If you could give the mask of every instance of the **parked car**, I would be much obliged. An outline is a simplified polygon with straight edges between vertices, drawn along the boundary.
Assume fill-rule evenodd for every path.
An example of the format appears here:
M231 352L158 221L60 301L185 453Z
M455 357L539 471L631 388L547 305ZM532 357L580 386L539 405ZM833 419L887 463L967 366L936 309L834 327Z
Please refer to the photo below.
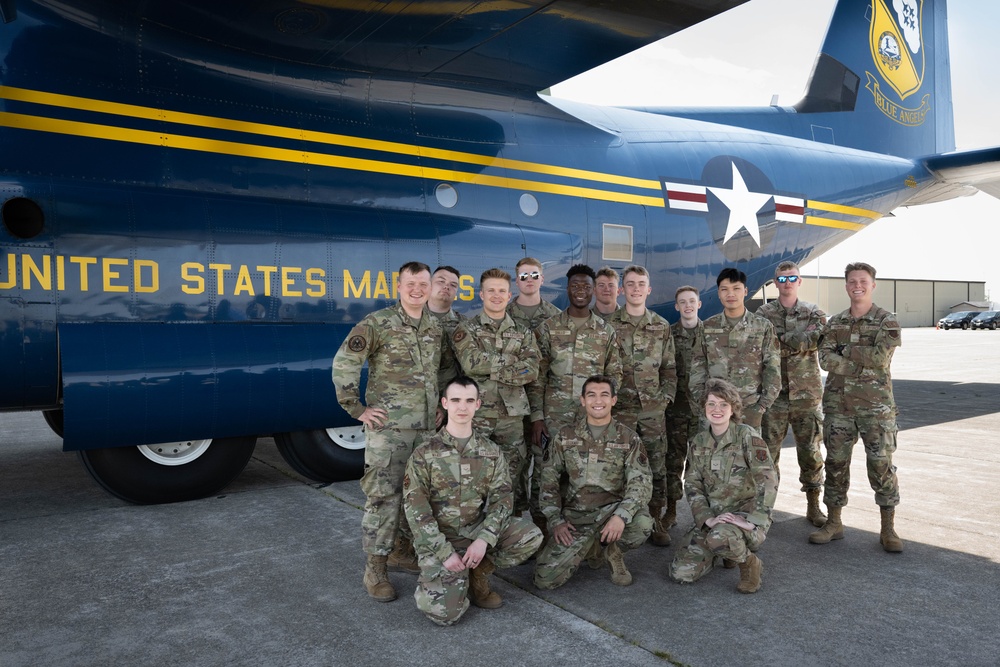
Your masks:
M987 329L996 330L1000 325L1000 311L986 311L979 314L971 321L970 326L973 329Z
M974 318L982 313L982 311L961 311L950 314L939 321L939 327L946 330L956 328L965 329L969 329Z

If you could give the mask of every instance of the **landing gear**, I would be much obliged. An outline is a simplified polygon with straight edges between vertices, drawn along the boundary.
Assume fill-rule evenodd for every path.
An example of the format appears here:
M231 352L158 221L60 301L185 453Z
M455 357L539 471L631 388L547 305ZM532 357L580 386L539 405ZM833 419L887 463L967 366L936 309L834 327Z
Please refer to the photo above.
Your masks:
M81 460L88 471L105 490L126 501L139 504L152 504L178 502L202 498L217 493L230 483L244 468L252 455L256 442L256 436L212 440L197 440L130 447L85 450L79 452Z
M301 475L320 482L334 482L360 478L363 472L365 437L360 425L322 430L300 431L275 434L275 441L279 451L287 463Z

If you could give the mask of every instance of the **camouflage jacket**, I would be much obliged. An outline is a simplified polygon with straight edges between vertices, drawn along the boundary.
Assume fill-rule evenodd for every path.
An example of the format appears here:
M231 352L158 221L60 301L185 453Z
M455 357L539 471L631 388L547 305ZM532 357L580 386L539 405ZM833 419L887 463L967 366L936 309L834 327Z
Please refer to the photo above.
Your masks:
M817 354L818 345L826 322L826 314L813 304L799 300L791 309L785 309L777 299L761 306L756 314L767 319L773 325L778 342L781 361L782 390L787 391L789 400L802 400L809 399L819 402L822 396L822 384Z
M616 408L635 413L664 411L676 394L677 379L674 342L671 333L670 324L663 318L649 309L642 315L638 325L634 325L624 306L606 320L615 330L621 358L623 375Z
M529 317L522 308L515 300L511 300L507 307L507 314L519 325L533 332L546 320L560 313L560 309L549 302L541 300L540 305L536 310L533 316Z
M573 426L563 427L546 450L540 477L539 506L546 519L550 530L567 520L574 525L598 522L616 514L628 524L639 510L648 505L652 492L652 478L647 456L639 436L632 430L614 419L600 438L593 438L585 418ZM568 481L562 488L560 481L565 473Z
M736 386L743 401L744 413L749 409L764 413L777 397L781 390L780 359L773 327L769 321L747 311L735 326L730 327L723 312L704 321L701 341L694 344L689 380L689 386L695 405L700 405L707 379L719 378L729 381Z
M822 368L828 371L823 400L824 412L828 414L859 414L895 418L896 411L891 378L890 365L895 348L901 345L900 325L893 314L874 304L867 314L855 320L848 309L830 318L819 346L819 360Z
M693 514L695 527L703 527L706 520L727 512L745 516L748 521L767 530L771 524L771 514L777 497L778 479L766 444L752 427L731 422L728 431L716 441L709 429L701 430L689 443L685 477L685 493Z
M540 358L538 378L527 389L531 412L531 421L542 420L549 416L550 412L571 413L578 409L584 381L592 375L603 374L614 378L617 387L621 385L622 371L620 356L613 328L591 312L589 317L576 331L567 310L543 322L536 331Z
M492 418L529 415L530 411L525 385L537 379L539 358L536 340L531 332L517 325L511 317L507 316L499 323L483 312L473 318L463 320L458 326L453 336L452 341L462 372L477 382L483 403L475 416Z
M383 428L406 429L430 429L434 427L438 401L439 373L447 345L440 322L425 309L416 328L400 303L371 313L352 329L341 345L333 360L332 375L338 401L345 411L357 419L368 405L385 409L389 418ZM365 402L361 403L359 393L360 373L366 360L369 366Z
M439 386L442 390L447 383L459 375L460 371L460 366L457 359L457 354L452 343L452 338L457 327L466 318L451 308L447 313L437 314L425 308L426 312L440 321L444 332L444 336L447 343L443 351L439 381Z
M690 329L685 329L680 321L671 325L672 336L675 346L675 359L677 379L677 389L674 401L670 406L670 410L684 410L690 414L700 414L700 407L694 401L689 388L689 381L693 352L695 344L699 343L703 333L704 324L700 319L696 326Z
M513 499L512 486L505 459L496 444L487 438L474 435L461 451L459 443L443 428L431 439L415 449L407 463L403 481L404 511L413 533L413 545L419 557L432 557L442 564L455 552L449 540L464 538L472 540L481 538L491 546L495 546L499 537L506 528L512 515Z

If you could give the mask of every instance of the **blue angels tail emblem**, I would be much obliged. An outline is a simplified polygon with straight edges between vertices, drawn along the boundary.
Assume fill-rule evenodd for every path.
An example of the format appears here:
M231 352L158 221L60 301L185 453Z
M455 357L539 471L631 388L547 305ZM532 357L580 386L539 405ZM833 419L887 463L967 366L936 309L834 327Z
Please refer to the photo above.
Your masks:
M922 30L922 12L923 0L872 0L872 10L870 42L874 64L884 80L897 93L901 102L921 87L924 78L925 64Z

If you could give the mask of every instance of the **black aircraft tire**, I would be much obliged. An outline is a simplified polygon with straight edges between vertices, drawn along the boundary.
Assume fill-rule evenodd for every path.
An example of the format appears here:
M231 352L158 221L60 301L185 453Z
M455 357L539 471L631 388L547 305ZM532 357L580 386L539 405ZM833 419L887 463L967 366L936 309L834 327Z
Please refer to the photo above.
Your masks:
M51 410L46 410L42 412L42 415L50 429L58 436L62 439L64 432L64 413L62 409L55 409Z
M85 450L79 452L81 460L88 471L105 490L121 499L138 504L157 504L179 502L203 498L219 492L240 474L252 456L256 442L256 436L214 440L203 453L195 459L182 465L162 465L147 458L138 447L128 447Z
M340 446L332 440L325 430L311 430L275 434L275 440L278 450L287 463L298 473L312 480L325 483L360 479L364 468L364 449L350 449Z

